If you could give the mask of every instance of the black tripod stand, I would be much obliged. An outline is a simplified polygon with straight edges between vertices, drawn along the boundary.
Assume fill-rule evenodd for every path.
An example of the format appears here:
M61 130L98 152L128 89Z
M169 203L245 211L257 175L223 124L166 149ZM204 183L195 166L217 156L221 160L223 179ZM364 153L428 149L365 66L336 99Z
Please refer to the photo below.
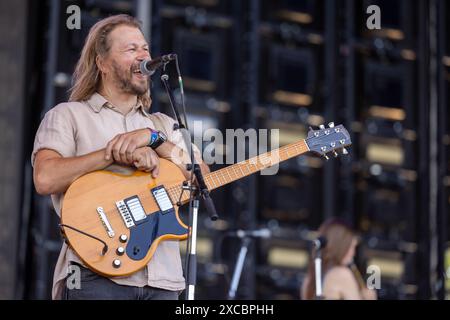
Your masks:
M187 284L186 297L187 300L194 300L196 281L196 268L197 264L196 257L196 252L197 230L198 220L199 200L201 197L204 201L205 207L212 220L217 220L218 216L216 212L215 207L211 198L209 192L199 165L196 161L193 152L193 147L191 137L188 129L185 109L183 85L176 55L175 60L180 88L183 111L184 121L182 121L171 90L169 84L169 77L166 71L166 63L164 64L161 79L169 99L170 104L172 108L178 124L173 130L180 130L187 150L190 156L190 164L187 165L187 169L191 172L190 179L190 183L184 183L181 189L190 193L189 210L189 221L188 244L186 267L186 286ZM196 186L194 183L195 176Z

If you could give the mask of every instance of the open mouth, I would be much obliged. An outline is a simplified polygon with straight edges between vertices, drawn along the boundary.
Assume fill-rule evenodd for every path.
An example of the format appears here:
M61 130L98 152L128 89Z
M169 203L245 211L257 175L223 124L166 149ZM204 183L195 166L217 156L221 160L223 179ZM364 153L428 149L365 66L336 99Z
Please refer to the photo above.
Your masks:
M144 75L141 72L139 65L132 67L131 70L132 74L140 75Z
M139 78L140 79L144 79L147 77L143 74L142 74L139 68L135 69L132 69L132 75L133 75Z

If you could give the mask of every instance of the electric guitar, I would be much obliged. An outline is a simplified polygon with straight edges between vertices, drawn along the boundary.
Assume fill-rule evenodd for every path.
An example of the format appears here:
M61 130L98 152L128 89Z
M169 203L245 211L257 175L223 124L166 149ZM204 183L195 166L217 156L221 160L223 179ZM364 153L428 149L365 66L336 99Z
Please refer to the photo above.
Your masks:
M160 174L155 180L150 173L135 171L129 174L102 170L89 173L75 180L65 193L61 211L61 231L66 240L83 262L92 270L102 275L110 277L131 275L147 265L161 241L168 240L186 240L189 230L178 215L178 206L189 201L189 192L182 192L182 187L185 177L179 168L169 160L160 159ZM310 152L323 156L327 159L330 153L337 157L337 150L342 150L344 154L348 153L345 147L351 145L350 135L342 125L335 126L331 122L327 129L322 124L319 130L310 129L307 138L213 172L204 175L205 182L209 190L212 190L291 158Z

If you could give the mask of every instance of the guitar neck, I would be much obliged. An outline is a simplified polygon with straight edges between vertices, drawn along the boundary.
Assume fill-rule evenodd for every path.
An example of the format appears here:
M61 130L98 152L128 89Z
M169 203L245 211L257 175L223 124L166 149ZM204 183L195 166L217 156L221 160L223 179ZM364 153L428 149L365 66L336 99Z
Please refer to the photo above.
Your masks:
M288 159L292 158L307 152L308 148L304 140L299 141L282 147L248 159L205 175L205 182L209 190L213 190L222 186L270 167Z
M207 174L204 176L205 182L209 190L212 190L262 170L270 167L288 159L301 155L309 151L308 147L304 139L296 142L248 159L235 164ZM180 199L181 187L182 186L176 185L168 188L168 192L173 202L175 203L181 199L181 203L186 203L189 199L189 192L184 192Z

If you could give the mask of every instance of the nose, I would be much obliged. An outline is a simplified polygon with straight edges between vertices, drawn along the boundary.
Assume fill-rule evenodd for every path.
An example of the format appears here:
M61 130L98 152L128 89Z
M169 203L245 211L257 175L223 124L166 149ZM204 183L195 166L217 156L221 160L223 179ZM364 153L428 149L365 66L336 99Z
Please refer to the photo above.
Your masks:
M138 52L137 60L142 61L147 59L151 59L150 53L146 50L142 49Z

